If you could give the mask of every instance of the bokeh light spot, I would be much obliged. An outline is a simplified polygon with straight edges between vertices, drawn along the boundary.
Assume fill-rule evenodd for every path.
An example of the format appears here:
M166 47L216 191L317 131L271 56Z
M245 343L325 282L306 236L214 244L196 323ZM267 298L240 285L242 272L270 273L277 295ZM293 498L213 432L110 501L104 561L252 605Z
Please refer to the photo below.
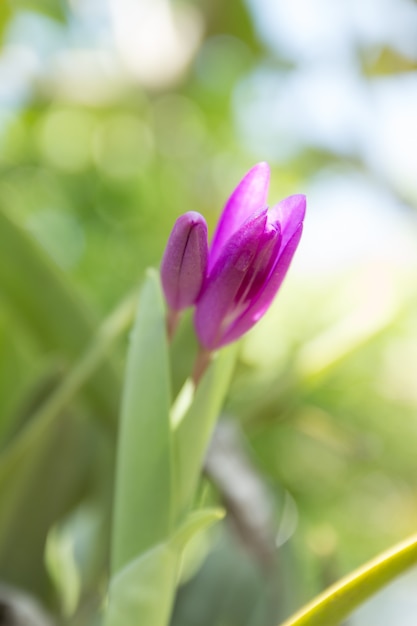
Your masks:
M85 249L85 239L83 230L75 217L66 213L47 209L32 216L27 220L27 226L56 263L64 269L69 269L75 266L80 259Z
M152 158L154 147L154 142L151 130L144 122L130 114L119 114L112 116L101 124L97 130L94 140L93 152L95 161L99 169L108 176L121 179L133 177L146 168Z
M53 109L40 121L38 139L41 153L45 160L51 165L68 172L79 172L88 168L91 162L91 143L95 120L93 115L86 110L58 109Z
M192 101L187 98L182 96L173 95L162 97L156 102L153 110L157 147L161 154L167 157L173 158L178 157L189 157L194 155L200 151L205 140L206 132L205 121L202 113L199 109Z

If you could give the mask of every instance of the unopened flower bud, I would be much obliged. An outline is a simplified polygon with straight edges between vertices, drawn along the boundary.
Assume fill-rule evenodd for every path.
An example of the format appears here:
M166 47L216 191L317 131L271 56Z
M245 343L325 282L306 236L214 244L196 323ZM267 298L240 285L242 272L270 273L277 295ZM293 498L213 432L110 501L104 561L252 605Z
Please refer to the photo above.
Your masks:
M171 310L180 311L194 304L200 292L206 275L208 255L207 230L206 220L199 213L191 211L179 217L174 225L166 247L161 266L161 281L166 300Z

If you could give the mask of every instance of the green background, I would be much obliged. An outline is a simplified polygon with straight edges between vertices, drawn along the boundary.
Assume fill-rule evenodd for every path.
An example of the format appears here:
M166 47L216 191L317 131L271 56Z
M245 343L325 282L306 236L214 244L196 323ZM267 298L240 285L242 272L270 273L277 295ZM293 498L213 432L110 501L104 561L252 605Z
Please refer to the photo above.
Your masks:
M405 105L415 95L417 8L414 2L388 3L382 16L376 3L367 3L367 19L345 1L330 10L328 3L310 3L311 15L298 3L299 39L273 5L283 10L285 2L195 1L116 3L46 0L2 0L0 7L0 419L0 580L31 593L64 624L92 624L104 597L108 572L108 547L117 416L130 317L102 330L101 323L141 283L146 267L158 265L174 219L188 209L204 213L211 231L229 193L248 169L260 159L271 164L271 205L290 193L307 193L308 211L302 246L280 296L264 320L244 340L223 418L232 424L246 473L222 467L237 490L246 488L243 512L232 514L190 549L172 626L272 626L330 583L416 529L417 363L416 236L417 176L407 151L417 122ZM196 348L188 325L174 347L174 387L180 384ZM218 488L205 478L198 496L213 504L223 501ZM251 477L258 482L255 497L248 487ZM251 520L258 511L260 527Z

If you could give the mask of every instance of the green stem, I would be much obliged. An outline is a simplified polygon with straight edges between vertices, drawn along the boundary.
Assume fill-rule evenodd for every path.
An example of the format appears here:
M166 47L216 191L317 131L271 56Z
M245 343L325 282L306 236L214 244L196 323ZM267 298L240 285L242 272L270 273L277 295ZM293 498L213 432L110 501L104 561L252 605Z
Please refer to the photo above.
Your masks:
M378 591L417 562L417 534L391 548L332 586L280 626L335 626L341 623L353 610Z

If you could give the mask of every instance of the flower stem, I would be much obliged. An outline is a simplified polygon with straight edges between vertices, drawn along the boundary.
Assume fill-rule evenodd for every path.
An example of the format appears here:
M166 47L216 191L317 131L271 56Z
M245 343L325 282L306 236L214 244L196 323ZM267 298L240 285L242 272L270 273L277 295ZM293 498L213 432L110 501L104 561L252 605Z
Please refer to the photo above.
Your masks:
M167 329L168 339L171 343L181 317L181 313L170 308L168 308L166 321L167 325Z
M196 358L193 369L192 376L193 381L196 387L206 370L210 363L212 359L213 353L209 351L202 347L201 346Z

